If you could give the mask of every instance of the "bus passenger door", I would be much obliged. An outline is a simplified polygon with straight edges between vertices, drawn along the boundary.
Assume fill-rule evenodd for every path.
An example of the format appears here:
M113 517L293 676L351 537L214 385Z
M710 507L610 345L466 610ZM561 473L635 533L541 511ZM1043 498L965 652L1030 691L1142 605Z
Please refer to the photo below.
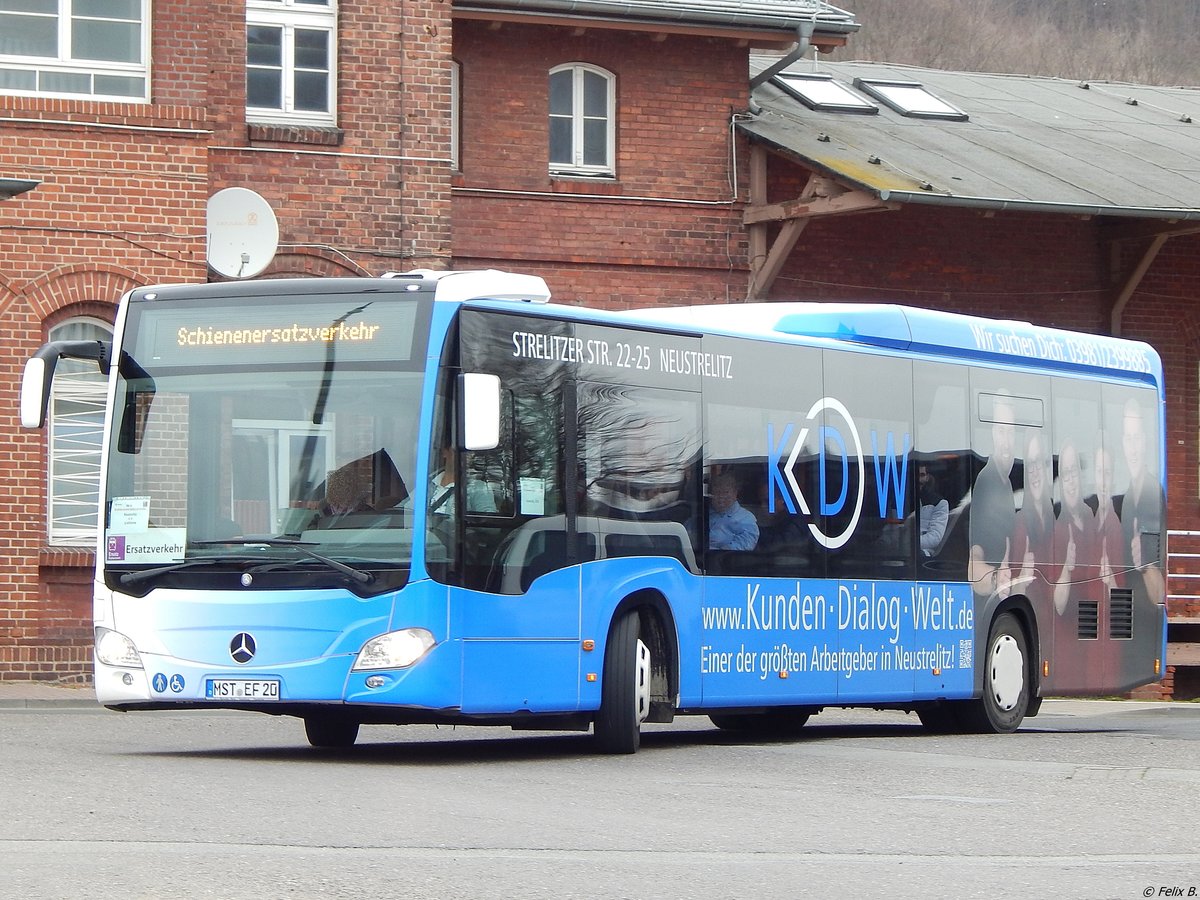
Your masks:
M513 346L513 333L569 336L571 324L464 309L461 319L460 347L464 371L496 374L501 382L501 441L496 449L459 453L458 471L465 476L457 489L455 564L450 574L450 634L463 643L463 712L471 713L570 712L578 707L580 662L579 571L567 559L575 514L567 499L572 496L566 450L574 442L574 383L562 366L492 350ZM574 556L582 560L590 551L585 540L574 545ZM458 416L447 413L444 428L452 431Z

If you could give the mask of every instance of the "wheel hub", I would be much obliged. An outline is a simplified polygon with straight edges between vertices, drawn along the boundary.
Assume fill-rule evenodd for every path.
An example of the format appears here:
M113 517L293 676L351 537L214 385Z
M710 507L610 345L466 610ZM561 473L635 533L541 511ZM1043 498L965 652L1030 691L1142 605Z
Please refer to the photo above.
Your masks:
M1002 634L993 646L990 663L991 677L991 691L998 707L1005 712L1011 711L1018 704L1024 685L1024 660L1019 644L1011 635Z

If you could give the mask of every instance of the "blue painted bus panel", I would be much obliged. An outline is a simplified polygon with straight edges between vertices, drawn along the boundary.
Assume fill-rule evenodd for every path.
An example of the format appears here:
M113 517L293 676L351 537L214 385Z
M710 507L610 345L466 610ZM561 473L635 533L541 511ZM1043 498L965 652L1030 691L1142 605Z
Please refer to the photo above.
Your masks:
M684 656L685 648L698 646L699 610L703 580L686 571L678 561L662 558L630 557L602 560L584 565L580 571L581 639L595 641L595 650L584 659L585 672L602 672L608 633L617 605L625 598L637 595L658 595L674 622L664 626L677 632L680 656L679 689L681 707L701 702L700 670ZM597 682L582 694L582 709L597 709L601 698ZM541 580L534 584L540 589Z
M971 364L984 363L1023 369L1094 375L1154 385L1161 391L1164 371L1156 350L1144 342L1062 330L1019 321L999 320L890 304L778 302L641 309L617 313L551 304L530 307L525 314L540 317L653 328L667 326L694 333L740 335L753 338L848 349L855 345L891 350L922 358ZM475 308L505 309L504 305L493 301L473 301L466 305Z
M465 714L538 713L573 711L579 707L580 645L577 640L471 640L462 642L462 710Z
M347 703L405 706L419 709L456 711L462 706L462 642L450 640L439 643L409 668L396 670L362 671L350 673L345 685L345 699ZM382 684L374 688L367 687L366 679L372 675L382 679Z
M703 682L704 707L783 703L883 702L942 697L968 697L972 692L973 667L971 649L974 616L970 588L963 584L816 579L709 578L701 616L703 632L699 645L681 648L683 667L694 664L686 657L694 652Z
M561 639L579 641L579 567L569 567L545 574L538 579L536 593L514 594L496 594L457 588L450 588L451 634L458 639Z
M343 590L259 592L229 592L194 590L158 590L146 598L115 597L115 628L131 637L141 651L210 665L234 665L230 655L230 641L240 632L252 635L256 644L252 668L290 665L329 656L356 654L366 640L387 630L392 611L392 595L361 599Z

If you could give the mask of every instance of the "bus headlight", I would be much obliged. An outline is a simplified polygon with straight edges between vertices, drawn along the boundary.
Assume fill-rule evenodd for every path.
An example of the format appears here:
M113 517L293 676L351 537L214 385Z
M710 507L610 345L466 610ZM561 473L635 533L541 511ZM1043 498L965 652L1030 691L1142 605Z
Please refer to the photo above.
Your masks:
M361 649L353 667L354 671L363 670L405 668L414 664L435 644L433 636L428 630L421 628L409 628L379 636L368 641Z
M100 627L96 629L96 655L98 660L105 665L128 668L144 668L139 654L132 640L121 633Z

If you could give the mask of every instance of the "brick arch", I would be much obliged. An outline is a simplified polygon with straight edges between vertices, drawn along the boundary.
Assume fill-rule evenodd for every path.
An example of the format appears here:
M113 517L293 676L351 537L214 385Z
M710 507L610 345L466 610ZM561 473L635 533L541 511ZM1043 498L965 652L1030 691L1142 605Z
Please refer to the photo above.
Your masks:
M117 302L124 293L147 282L132 270L121 267L89 264L73 264L50 271L29 283L21 293L35 315L43 322L51 321L60 310L71 309L71 315L95 315L101 318L111 318Z
M97 301L89 301L81 303L74 303L61 307L50 314L42 323L44 333L48 335L49 331L63 322L78 317L88 317L112 324L117 310L117 302L109 303Z
M370 276L372 273L352 260L322 248L291 248L276 255L272 262L259 277L327 277Z
M13 282L0 273L0 315L7 311L10 306L16 301L20 294L20 292Z

